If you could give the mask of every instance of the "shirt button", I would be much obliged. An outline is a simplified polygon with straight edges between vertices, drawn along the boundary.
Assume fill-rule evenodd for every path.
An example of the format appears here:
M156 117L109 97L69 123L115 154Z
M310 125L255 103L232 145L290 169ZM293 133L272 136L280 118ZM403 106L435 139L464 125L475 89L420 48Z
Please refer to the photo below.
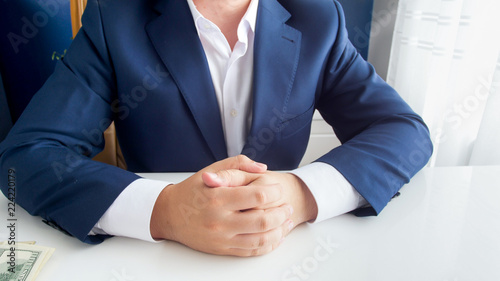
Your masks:
M230 115L234 118L238 116L238 114L237 110L233 109L232 109L230 113Z

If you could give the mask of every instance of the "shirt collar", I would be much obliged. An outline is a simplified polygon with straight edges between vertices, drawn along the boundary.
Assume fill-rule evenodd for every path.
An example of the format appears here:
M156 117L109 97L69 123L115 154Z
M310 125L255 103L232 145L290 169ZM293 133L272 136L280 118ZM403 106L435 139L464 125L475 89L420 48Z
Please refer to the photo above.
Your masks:
M247 10L240 23L245 22L247 23L252 31L253 32L255 32L255 29L257 14L259 0L251 0L251 1ZM204 18L204 17L197 9L193 1L194 0L187 0L190 9L195 23L197 22L199 18Z

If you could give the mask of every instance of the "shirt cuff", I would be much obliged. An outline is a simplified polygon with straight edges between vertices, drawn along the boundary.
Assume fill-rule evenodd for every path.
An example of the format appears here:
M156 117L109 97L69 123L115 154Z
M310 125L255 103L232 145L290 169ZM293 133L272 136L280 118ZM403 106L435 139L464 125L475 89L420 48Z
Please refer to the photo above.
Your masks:
M290 172L298 177L307 185L315 200L318 208L318 214L316 218L313 222L316 223L349 212L366 204L367 202L345 178L339 171L329 164L316 162L294 170Z
M141 178L134 181L126 187L104 214L88 235L103 234L128 237L151 242L159 242L152 238L150 230L150 222L153 208L159 195L164 188L171 183L163 181L153 180Z

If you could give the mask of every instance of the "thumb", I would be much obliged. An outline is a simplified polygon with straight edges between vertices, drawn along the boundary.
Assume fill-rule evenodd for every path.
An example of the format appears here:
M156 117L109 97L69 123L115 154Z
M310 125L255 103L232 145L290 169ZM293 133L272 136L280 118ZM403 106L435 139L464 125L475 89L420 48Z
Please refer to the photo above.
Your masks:
M239 155L237 156L231 157L221 161L217 162L210 166L210 171L215 171L235 169L251 173L263 173L267 171L267 165L260 163L254 161L244 155Z
M204 172L202 175L202 179L205 185L209 187L231 187L244 186L249 184L260 176L259 174L249 173L239 170L234 169L230 170L223 170L215 173L211 172Z

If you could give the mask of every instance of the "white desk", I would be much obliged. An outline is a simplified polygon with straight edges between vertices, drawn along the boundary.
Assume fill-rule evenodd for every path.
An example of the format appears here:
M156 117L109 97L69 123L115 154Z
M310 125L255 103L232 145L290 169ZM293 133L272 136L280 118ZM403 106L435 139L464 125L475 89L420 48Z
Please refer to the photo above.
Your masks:
M433 281L500 280L500 167L461 167L457 168L428 168L419 173L402 191L402 195L396 199L377 217L358 218L351 215L345 215L314 225L301 225L290 234L280 248L263 257L245 258L218 256L201 253L174 242L150 243L119 237L109 239L97 246L86 245L53 229L41 222L41 218L29 216L24 210L17 209L18 227L17 232L18 240L36 240L38 244L56 248L55 252L38 277L37 281L80 280L90 281L153 280L259 280L329 280L347 281L362 280L407 281L418 280ZM1 195L0 204L0 217L7 226L7 200ZM150 174L154 178L181 179L185 174ZM1 227L0 240L7 238L6 227ZM329 241L335 246L328 249L321 245Z

